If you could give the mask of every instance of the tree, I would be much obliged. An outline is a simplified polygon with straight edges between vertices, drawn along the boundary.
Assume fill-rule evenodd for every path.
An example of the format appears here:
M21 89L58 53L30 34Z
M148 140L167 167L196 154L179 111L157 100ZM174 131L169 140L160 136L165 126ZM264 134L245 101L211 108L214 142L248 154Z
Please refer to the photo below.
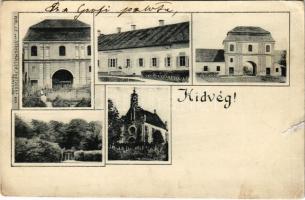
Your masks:
M74 119L70 121L70 122L67 126L64 133L63 138L63 142L62 144L64 148L69 149L73 148L76 149L80 149L80 142L82 141L86 134L88 129L89 129L88 124L85 120L81 119Z
M280 65L286 66L286 55L287 53L285 49L281 54Z
M54 142L59 144L60 147L63 147L63 137L65 132L66 126L64 123L52 120L48 123L49 128L47 133L49 136L50 142Z
M119 113L117 109L114 105L112 100L110 99L108 99L108 143L111 144L117 143L120 139L122 123L122 121L119 115Z
M93 121L88 124L88 130L85 136L82 140L80 145L80 149L85 150L98 150L102 149L102 127L101 122L95 121Z
M30 126L25 122L17 115L15 115L15 137L31 138L33 136L33 132Z
M48 140L49 138L47 133L49 129L49 128L47 123L42 121L33 119L31 122L32 126L33 134L36 136L41 137L41 139L43 139Z

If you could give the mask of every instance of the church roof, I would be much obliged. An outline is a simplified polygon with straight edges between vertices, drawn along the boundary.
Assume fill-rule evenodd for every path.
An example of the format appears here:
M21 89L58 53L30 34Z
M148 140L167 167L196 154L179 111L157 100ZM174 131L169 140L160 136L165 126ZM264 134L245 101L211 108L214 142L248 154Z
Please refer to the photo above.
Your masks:
M130 31L105 35L100 35L98 38L98 51L115 50L122 49L137 48L146 47L163 46L182 43L189 43L189 22L183 22L179 23L154 27L150 28L134 30Z
M226 37L224 41L240 41L259 42L274 42L274 40L272 37L270 32L260 27L252 26L238 26L228 32Z
M27 32L26 35L23 40L26 41L90 41L90 25L89 25L78 20L64 19L46 19L30 27Z
M167 128L165 124L158 115L157 113L153 113L143 109L140 107L139 106L136 110L135 114L135 118L138 119L144 119L144 115L146 117L146 121L145 122L152 125L162 128L166 130L167 130ZM126 121L130 122L132 117L132 109L130 108L126 114L127 115L123 116L124 121Z
M223 62L225 61L224 56L224 50L220 49L196 49L196 62Z

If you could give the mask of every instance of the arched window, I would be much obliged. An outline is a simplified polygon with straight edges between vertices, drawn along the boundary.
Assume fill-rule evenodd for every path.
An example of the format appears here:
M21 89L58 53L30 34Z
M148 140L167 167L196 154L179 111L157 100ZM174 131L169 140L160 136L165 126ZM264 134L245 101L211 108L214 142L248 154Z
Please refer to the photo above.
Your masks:
M234 51L234 45L232 44L231 43L229 47L230 51Z
M66 50L65 46L60 46L59 49L59 55L61 56L65 56L66 54Z
M91 45L87 46L87 55L90 56L91 54L91 46L89 46Z
M31 49L31 56L37 56L37 46L32 46Z
M270 45L266 45L266 52L270 52Z
M248 45L248 51L251 52L252 52L252 47L253 49L252 45Z

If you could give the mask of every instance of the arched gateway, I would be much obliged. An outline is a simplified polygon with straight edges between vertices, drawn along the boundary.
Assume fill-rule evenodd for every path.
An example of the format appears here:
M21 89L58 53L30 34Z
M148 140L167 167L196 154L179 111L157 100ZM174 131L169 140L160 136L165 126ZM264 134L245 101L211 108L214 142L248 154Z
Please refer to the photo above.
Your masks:
M244 65L243 70L243 75L256 76L257 74L257 66L255 62L251 61L247 61Z
M63 69L55 72L52 77L52 88L56 89L65 88L71 88L73 85L73 77L72 73L67 70L63 70Z

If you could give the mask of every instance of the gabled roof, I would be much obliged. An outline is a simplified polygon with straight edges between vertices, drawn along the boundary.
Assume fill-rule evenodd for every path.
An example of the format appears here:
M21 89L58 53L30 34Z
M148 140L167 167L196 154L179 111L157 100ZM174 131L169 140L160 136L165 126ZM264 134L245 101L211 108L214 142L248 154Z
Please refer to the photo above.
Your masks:
M48 19L40 22L30 27L26 35L23 40L26 41L90 41L90 25L89 25L78 20L62 19Z
M272 37L270 32L263 29L264 28L253 26L238 26L228 32L227 35L227 36L224 41L240 41L259 42L274 42L274 40Z
M167 130L167 128L165 124L158 115L157 113L152 113L148 111L141 108L142 107L137 107L135 114L135 118L138 119L142 119L146 118L146 123L159 127L164 129ZM130 108L126 114L127 115L123 116L124 121L130 122L132 117L132 109Z
M115 50L121 49L138 48L144 47L163 46L182 43L189 43L189 22L182 22L184 23L179 23L167 25L160 26L151 28L141 29L130 31L112 34L106 35L100 35L98 38L98 51Z
M196 62L223 62L225 61L224 56L224 50L220 49L196 49Z

